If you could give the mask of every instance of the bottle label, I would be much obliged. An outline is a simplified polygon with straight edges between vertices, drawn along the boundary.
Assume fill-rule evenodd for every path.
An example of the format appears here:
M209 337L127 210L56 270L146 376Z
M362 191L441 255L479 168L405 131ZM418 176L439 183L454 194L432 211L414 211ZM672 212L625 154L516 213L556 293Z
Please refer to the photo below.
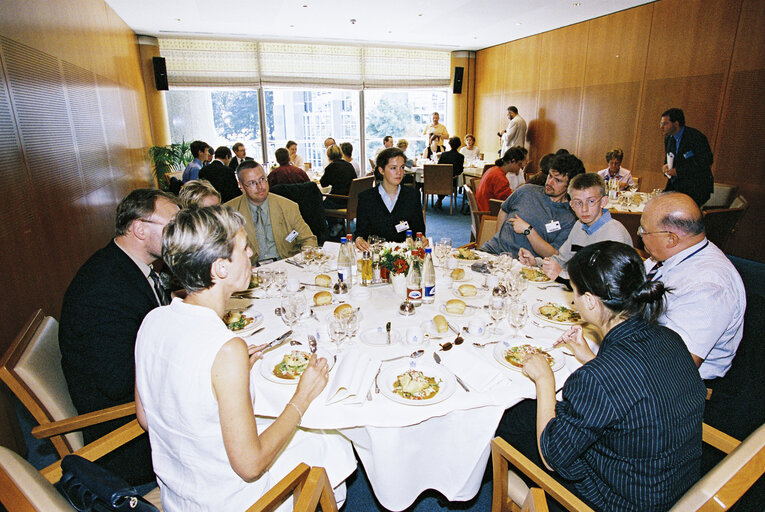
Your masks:
M420 289L408 289L407 292L409 300L421 300L422 298L422 290Z
M424 287L424 291L425 297L435 297L435 285L431 286L426 286Z

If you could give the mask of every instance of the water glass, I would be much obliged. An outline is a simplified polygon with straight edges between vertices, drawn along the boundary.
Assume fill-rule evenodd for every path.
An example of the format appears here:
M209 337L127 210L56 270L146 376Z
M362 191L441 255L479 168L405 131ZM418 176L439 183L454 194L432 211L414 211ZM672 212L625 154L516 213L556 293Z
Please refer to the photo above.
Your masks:
M528 307L525 301L516 301L514 302L510 302L508 309L509 309L509 322L514 331L514 338L519 338L519 330L524 327L528 317Z
M334 342L339 352L343 346L343 342L346 336L345 326L341 320L334 317L330 322L328 330L329 336L333 343Z
M492 296L489 301L489 314L494 322L494 325L491 332L496 335L501 334L501 329L499 329L500 323L507 315L507 309L504 297Z
M282 298L281 302L282 318L285 323L292 329L298 323L300 319L307 311L307 300L305 295L301 293L296 293L294 294L289 294Z
M287 283L287 278L286 271L281 269L276 269L272 271L272 287L274 290L273 296L274 295L281 297Z

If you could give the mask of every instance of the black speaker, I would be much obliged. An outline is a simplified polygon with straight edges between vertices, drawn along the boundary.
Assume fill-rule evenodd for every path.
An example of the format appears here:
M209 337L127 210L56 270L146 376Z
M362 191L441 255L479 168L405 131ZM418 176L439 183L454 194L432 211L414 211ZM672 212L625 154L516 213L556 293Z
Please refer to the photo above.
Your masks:
M464 67L455 67L454 73L453 90L453 94L461 94L462 90Z
M152 57L156 89L159 91L165 90L169 90L168 83L165 58L161 57Z

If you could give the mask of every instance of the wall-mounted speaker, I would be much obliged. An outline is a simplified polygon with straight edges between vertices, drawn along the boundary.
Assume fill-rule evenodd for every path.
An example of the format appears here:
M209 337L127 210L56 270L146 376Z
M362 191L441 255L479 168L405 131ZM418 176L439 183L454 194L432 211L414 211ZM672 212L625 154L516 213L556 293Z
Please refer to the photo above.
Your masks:
M165 58L161 57L152 57L156 89L159 91L165 90L169 90L168 83Z
M462 90L463 77L464 71L464 67L458 67L460 66L454 68L453 92L455 94L461 94Z

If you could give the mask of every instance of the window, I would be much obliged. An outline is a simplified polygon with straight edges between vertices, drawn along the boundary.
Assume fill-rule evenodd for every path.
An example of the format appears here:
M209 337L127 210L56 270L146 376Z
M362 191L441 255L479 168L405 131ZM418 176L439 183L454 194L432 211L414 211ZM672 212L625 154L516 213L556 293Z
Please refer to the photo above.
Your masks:
M367 158L373 158L382 144L383 138L388 135L393 136L395 145L401 137L407 139L409 144L406 154L412 159L422 154L426 146L426 138L423 132L427 124L431 122L432 112L439 112L441 125L446 123L447 89L399 89L377 90L373 89L364 91L365 109L365 132L366 152Z
M221 146L231 147L235 142L243 142L248 155L261 163L263 160L260 137L258 90L213 89L190 88L174 88L166 93L171 138L171 142L202 140L214 148Z

